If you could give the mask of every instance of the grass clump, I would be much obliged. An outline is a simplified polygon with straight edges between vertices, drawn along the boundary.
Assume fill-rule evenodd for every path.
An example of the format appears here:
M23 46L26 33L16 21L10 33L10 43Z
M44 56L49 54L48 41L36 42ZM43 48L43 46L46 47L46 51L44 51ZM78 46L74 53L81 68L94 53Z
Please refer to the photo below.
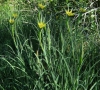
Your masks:
M84 2L81 0L77 1L65 0L67 1L53 0L43 0L39 1L31 0L25 2L23 0L14 2L16 1L14 0L13 3L9 0L5 1L5 3L2 3L1 14L0 13L1 17L2 15L0 28L1 28L0 47L1 52L0 56L0 89L3 90L59 90L99 90L100 88L100 79L99 72L100 74L99 67L100 61L99 42L100 38L99 29L100 29L99 24L99 18L98 14L99 8L94 8L96 7L92 4L96 2L92 2L85 0ZM3 39L6 39L5 43L3 43ZM2 30L4 30L3 33L2 34ZM4 48L2 50L2 47L6 47Z

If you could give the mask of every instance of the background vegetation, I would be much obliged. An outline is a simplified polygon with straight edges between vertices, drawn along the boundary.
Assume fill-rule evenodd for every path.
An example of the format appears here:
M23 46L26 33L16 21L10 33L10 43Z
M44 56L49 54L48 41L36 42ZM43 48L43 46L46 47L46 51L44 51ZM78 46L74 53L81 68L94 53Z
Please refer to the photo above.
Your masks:
M100 46L100 25L99 27L100 21L100 1L98 0L43 0L0 0L0 90L99 90L100 88Z

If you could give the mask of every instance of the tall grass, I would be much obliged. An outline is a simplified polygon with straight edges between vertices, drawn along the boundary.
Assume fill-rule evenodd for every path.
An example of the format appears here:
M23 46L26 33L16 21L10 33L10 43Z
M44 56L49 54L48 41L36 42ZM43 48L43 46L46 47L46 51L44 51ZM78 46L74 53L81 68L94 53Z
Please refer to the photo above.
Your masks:
M43 0L39 1L31 0L24 2L23 0L21 1L17 1L13 3L9 0L4 3L3 4L2 8L1 15L4 14L1 19L2 25L1 23L0 28L4 29L7 28L8 32L4 32L9 35L10 44L6 42L5 48L8 48L7 49L4 54L0 54L0 90L99 90L100 88L100 79L99 72L100 74L99 67L100 60L99 49L99 38L100 40L99 33L99 29L98 12L98 8L91 7L93 8L91 8L87 6L93 3L86 0L83 3L82 0L76 1L74 2L70 0L60 1L54 0L48 1L48 2ZM67 15L65 11L69 9L73 11L75 15L71 17ZM86 10L85 12L79 11L81 7L82 4ZM43 4L44 8L39 7L38 4ZM42 29L39 25L39 23L40 23L44 24ZM13 14L17 14L16 18L15 16L14 18ZM8 21L10 20L15 20L12 22ZM7 39L7 36L4 37Z

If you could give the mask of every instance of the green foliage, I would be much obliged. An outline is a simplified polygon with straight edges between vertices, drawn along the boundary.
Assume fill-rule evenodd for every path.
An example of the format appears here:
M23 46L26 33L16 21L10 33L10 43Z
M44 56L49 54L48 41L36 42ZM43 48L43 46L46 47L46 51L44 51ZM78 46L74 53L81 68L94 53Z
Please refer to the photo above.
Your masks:
M2 4L0 12L1 17L0 18L0 34L1 32L0 39L0 90L99 90L100 88L100 65L99 67L100 61L100 47L99 49L100 41L100 33L99 29L100 29L99 25L100 23L98 19L100 18L98 14L99 12L99 7L95 8L94 4L92 4L96 2L85 0L77 0L79 1L71 0L19 0L8 0Z

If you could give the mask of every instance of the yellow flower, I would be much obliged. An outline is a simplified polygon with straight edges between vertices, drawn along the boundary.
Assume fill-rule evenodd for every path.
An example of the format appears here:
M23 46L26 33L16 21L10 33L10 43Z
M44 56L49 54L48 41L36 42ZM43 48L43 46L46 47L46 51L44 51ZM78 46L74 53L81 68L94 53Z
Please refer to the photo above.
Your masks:
M14 18L18 17L18 15L19 14L15 13L12 15Z
M72 9L71 11L67 10L66 9L66 14L69 16L74 16L75 14L76 13L72 13Z
M47 25L45 23L41 22L38 23L39 28L43 28Z
M80 8L79 11L83 13L87 12L86 11L86 9L82 8Z
M38 4L38 7L42 9L46 8L44 7L46 6L42 4Z
M10 19L9 22L11 24L15 23L14 22L14 19Z

